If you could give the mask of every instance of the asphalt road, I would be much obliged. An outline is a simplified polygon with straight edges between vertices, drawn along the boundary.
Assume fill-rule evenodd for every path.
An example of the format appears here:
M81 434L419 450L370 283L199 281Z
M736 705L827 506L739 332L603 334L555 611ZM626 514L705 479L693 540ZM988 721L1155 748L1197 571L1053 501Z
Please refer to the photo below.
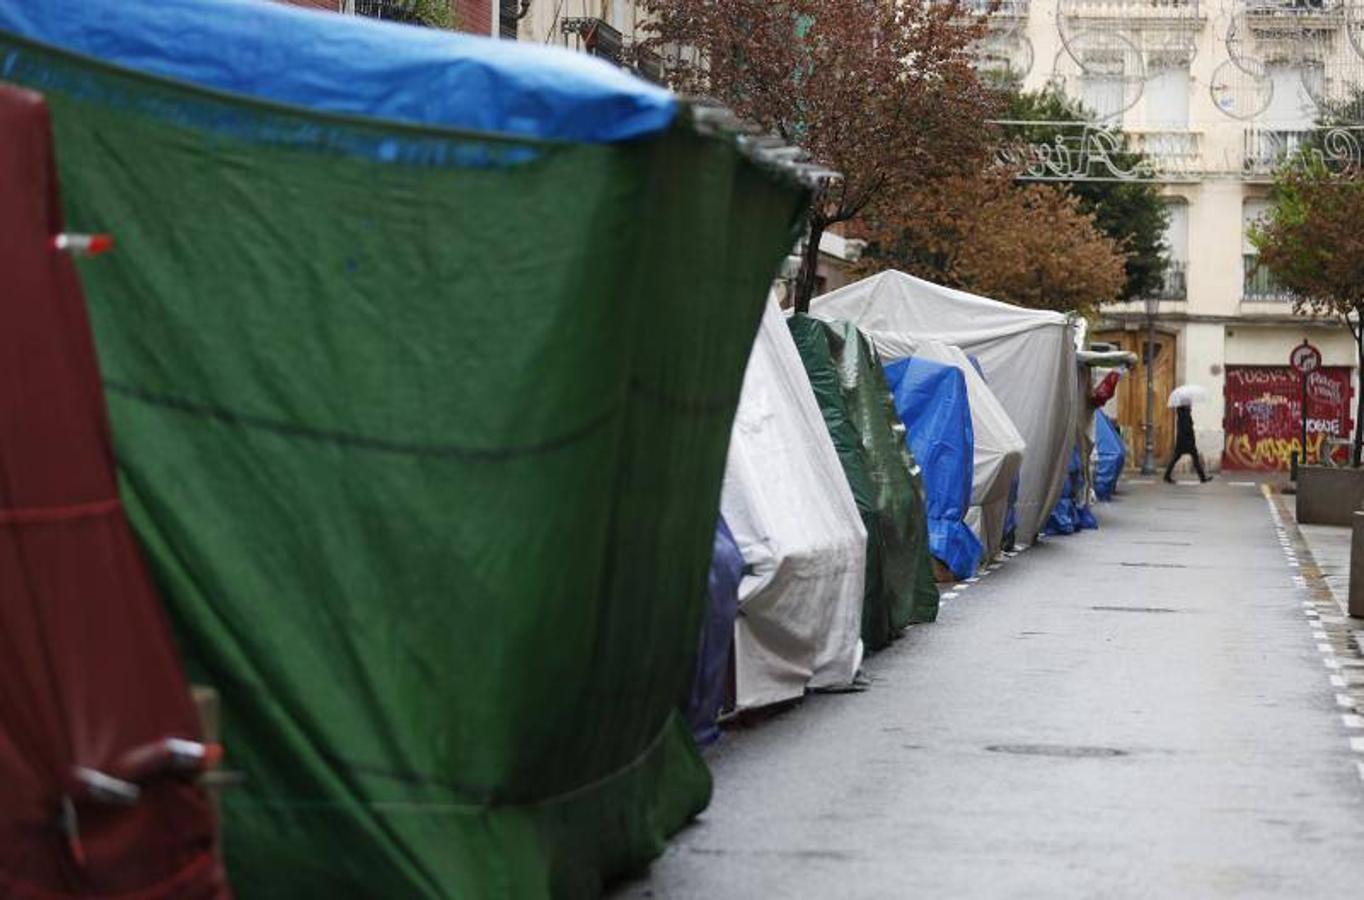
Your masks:
M1101 530L1042 542L948 600L938 624L920 627L866 664L874 686L864 694L815 697L759 725L729 734L709 756L717 782L712 806L642 878L618 888L617 898L812 898L1327 897L1364 888L1364 787L1350 731L1304 610L1302 577L1286 558L1265 498L1256 487L1219 481L1207 486L1129 485L1120 500L1100 507Z

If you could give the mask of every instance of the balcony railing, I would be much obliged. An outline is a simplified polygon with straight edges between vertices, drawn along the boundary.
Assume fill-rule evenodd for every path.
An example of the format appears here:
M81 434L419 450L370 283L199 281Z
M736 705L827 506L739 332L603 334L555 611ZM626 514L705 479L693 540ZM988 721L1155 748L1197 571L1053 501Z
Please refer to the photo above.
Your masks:
M1242 299L1246 302L1290 302L1293 295L1277 282L1267 268L1257 266L1257 254L1243 254L1243 290Z
M1296 29L1306 27L1333 27L1344 15L1345 4L1340 0L1245 0L1246 21L1253 29L1260 30Z
M1180 260L1170 260L1161 274L1161 281L1149 294L1147 299L1162 301L1182 301L1187 300L1187 262Z
M1192 130L1145 130L1128 132L1132 148L1155 161L1160 170L1172 174L1182 173L1189 174L1198 172L1201 168L1201 134Z
M990 14L994 17L1008 19L1022 19L1027 17L1029 12L1029 0L1000 0L997 9L991 14L991 0L961 0L961 6L964 11L975 16Z
M588 53L616 64L621 65L624 48L623 35L619 30L599 18L586 17L563 18L561 25L561 33L578 35L582 43L582 48Z
M385 20L413 24L421 24L421 20L415 8L415 3L398 0L355 0L354 7L356 15Z
M1103 18L1169 19L1188 20L1198 19L1202 14L1199 0L1061 0L1061 11L1063 15Z
M1268 174L1309 145L1313 132L1309 130L1276 130L1251 128L1243 132L1243 170L1248 174Z

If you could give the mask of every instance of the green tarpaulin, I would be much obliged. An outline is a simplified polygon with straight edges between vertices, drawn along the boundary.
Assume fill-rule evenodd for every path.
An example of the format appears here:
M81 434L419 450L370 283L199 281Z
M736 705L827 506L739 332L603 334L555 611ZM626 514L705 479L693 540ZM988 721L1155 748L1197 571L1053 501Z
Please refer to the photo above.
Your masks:
M869 342L849 321L830 322L795 314L788 322L868 534L861 638L871 651L885 646L909 623L934 621L939 606L928 548L924 500L920 480L906 444L892 429L898 421L882 369Z
M804 191L685 121L658 138L615 145L525 144L270 107L131 74L0 36L6 78L42 90L50 101L70 227L113 232L118 250L82 266L109 403L125 504L167 600L193 674L220 689L228 768L245 773L245 785L224 793L226 861L241 897L515 898L593 895L605 879L656 856L666 836L706 805L711 782L675 707L685 695L697 637L727 442L747 356L774 268L793 243Z

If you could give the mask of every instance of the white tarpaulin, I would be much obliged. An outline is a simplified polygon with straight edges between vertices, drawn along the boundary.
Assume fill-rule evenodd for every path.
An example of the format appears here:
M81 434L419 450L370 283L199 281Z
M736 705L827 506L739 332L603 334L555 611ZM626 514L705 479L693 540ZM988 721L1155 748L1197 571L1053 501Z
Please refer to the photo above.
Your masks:
M744 557L746 572L740 587L735 636L736 708L750 708L797 698L808 688L844 686L852 681L863 656L860 636L865 570L866 532L801 359L779 308L769 301L748 365L732 435L722 495L722 512Z
M822 317L850 319L867 334L887 361L912 355L918 340L930 339L957 346L980 361L989 389L994 393L1026 442L1027 450L1022 467L1017 508L1019 541L1030 544L1041 530L1060 493L1075 433L1077 414L1076 354L1069 319L1060 313L1025 309L934 284L890 270L855 283L813 300L811 314Z
M960 348L929 339L916 340L915 357L954 366L964 374L974 434L974 465L971 507L965 520L986 548L986 559L993 559L1001 551L1011 485L1025 458L1026 442L1003 407L965 353Z

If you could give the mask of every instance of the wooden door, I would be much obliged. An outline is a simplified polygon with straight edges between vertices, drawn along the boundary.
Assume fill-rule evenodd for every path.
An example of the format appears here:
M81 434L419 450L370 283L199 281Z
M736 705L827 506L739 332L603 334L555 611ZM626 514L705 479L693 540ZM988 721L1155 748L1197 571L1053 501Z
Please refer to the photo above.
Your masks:
M1147 331L1111 331L1094 334L1091 341L1108 343L1138 355L1138 365L1123 378L1117 392L1118 422L1128 449L1127 464L1129 468L1140 468L1145 449L1146 369L1149 359L1152 369L1154 388L1154 446L1157 468L1162 468L1173 450L1175 431L1174 415L1167 407L1168 396L1175 386L1176 336L1156 331L1150 355L1143 350L1147 342Z

